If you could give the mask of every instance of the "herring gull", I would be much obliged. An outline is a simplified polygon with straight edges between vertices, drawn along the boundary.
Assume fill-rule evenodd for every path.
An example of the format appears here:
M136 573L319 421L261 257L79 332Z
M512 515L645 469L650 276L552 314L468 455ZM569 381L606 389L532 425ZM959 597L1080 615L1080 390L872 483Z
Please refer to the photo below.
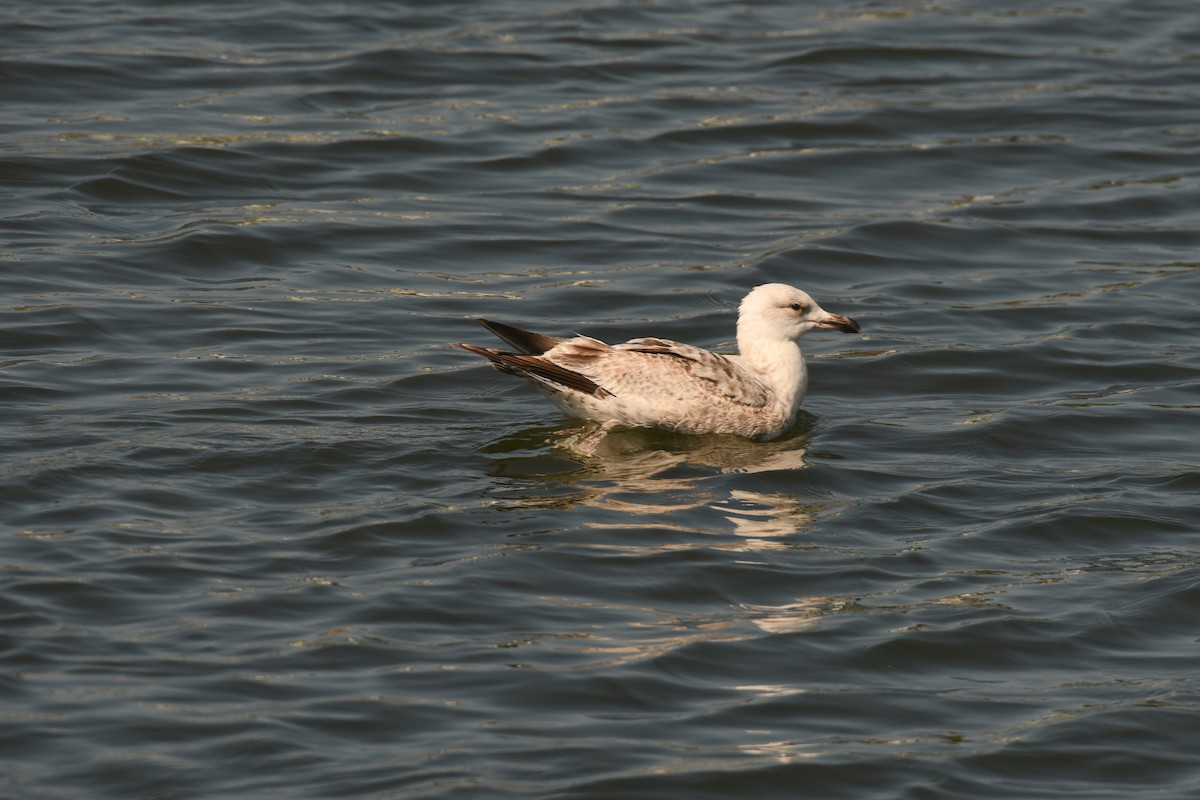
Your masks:
M807 368L797 340L811 329L831 329L856 334L861 328L853 319L824 311L807 293L787 285L775 283L757 286L741 301L737 325L738 355L722 355L678 342L648 336L612 346L587 335L568 338L533 333L482 318L477 321L518 352L460 343L452 345L487 358L495 369L527 379L568 415L601 423L604 431L619 427L648 427L688 434L731 434L758 440L773 440L791 427L807 388Z

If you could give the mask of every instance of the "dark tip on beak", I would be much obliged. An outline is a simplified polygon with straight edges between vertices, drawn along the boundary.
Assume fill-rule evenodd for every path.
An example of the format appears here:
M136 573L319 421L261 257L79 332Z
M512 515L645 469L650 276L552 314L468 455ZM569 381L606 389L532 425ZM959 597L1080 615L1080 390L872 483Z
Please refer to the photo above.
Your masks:
M817 327L827 329L833 329L848 333L859 333L862 329L857 322L851 318L840 315L830 314L827 318L818 323Z

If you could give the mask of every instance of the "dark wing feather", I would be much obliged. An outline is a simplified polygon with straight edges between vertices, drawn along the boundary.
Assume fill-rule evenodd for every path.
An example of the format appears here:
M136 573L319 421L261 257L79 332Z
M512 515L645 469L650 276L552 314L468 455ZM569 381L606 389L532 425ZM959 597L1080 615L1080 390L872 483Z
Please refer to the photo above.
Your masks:
M563 341L563 338L535 333L504 324L482 318L477 321L495 335L513 347L521 353L529 355L541 355Z
M610 393L590 379L578 372L565 368L537 355L509 353L496 349L461 343L452 343L452 345L485 357L499 371L537 379L543 383L551 384L598 397L608 397Z

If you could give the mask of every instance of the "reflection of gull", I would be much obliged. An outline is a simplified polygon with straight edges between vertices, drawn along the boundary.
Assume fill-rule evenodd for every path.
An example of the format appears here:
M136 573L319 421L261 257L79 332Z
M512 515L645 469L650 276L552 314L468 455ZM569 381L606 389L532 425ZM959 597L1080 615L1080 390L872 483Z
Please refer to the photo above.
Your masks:
M790 536L812 523L810 509L802 505L793 497L785 495L771 495L735 489L730 492L731 500L740 503L737 507L726 504L713 507L726 513L725 518L734 524L736 534L740 536L759 538Z
M645 429L621 431L591 442L585 427L555 433L558 452L569 460L514 455L514 451L545 443L544 433L529 433L493 447L509 455L496 462L497 474L510 477L518 475L535 483L527 497L509 499L517 508L586 506L598 511L583 524L590 528L624 529L635 523L639 529L657 528L704 535L704 546L743 550L763 550L787 547L784 538L803 532L826 505L801 499L786 493L762 493L738 488L739 476L755 473L786 472L804 468L807 438L803 435L761 444L726 436L678 436ZM714 542L710 536L727 527L730 522L741 542ZM528 465L553 466L553 472L535 473ZM665 547L691 548L697 544L677 542ZM713 511L727 523L714 526ZM547 483L556 490L548 494Z
M794 633L812 626L821 618L831 612L831 598L823 597L810 597L796 602L779 606L758 605L746 607L759 614L750 620L757 626L768 633Z
M807 435L778 440L765 444L751 444L742 439L724 436L673 436L650 430L624 431L597 440L586 427L561 430L556 445L589 466L602 469L606 475L619 476L628 475L631 480L661 474L672 467L687 464L715 469L724 474L749 474L762 472L795 470L806 467Z
M753 289L741 303L737 327L739 355L723 355L665 339L641 338L613 346L584 335L569 339L538 334L481 319L483 325L518 351L514 352L455 342L455 346L486 357L496 369L528 379L569 415L602 423L605 432L615 427L652 427L685 434L726 433L761 440L775 439L792 425L807 388L807 370L797 340L811 329L822 328L854 333L861 329L854 320L824 311L807 293L783 284L764 284Z
M781 764L789 764L799 760L817 758L826 755L826 751L817 749L816 745L799 742L785 741L776 741L756 744L738 745L738 750L749 755L773 757Z

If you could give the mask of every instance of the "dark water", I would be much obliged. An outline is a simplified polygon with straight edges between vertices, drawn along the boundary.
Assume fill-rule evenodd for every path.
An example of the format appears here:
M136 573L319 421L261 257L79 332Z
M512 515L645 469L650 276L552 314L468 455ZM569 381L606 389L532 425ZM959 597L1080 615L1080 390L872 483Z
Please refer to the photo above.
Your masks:
M63 3L8 2L0 13L0 216L3 220L0 471L0 798L1195 798L1200 791L1200 17L1192 0L1110 0L1049 6L1010 2L925 2ZM814 334L805 340L813 386L798 426L775 443L625 431L586 456L568 446L575 424L531 391L444 343L489 340L473 316L618 339L650 334L726 349L739 297L761 281L793 282L864 325L864 335Z

